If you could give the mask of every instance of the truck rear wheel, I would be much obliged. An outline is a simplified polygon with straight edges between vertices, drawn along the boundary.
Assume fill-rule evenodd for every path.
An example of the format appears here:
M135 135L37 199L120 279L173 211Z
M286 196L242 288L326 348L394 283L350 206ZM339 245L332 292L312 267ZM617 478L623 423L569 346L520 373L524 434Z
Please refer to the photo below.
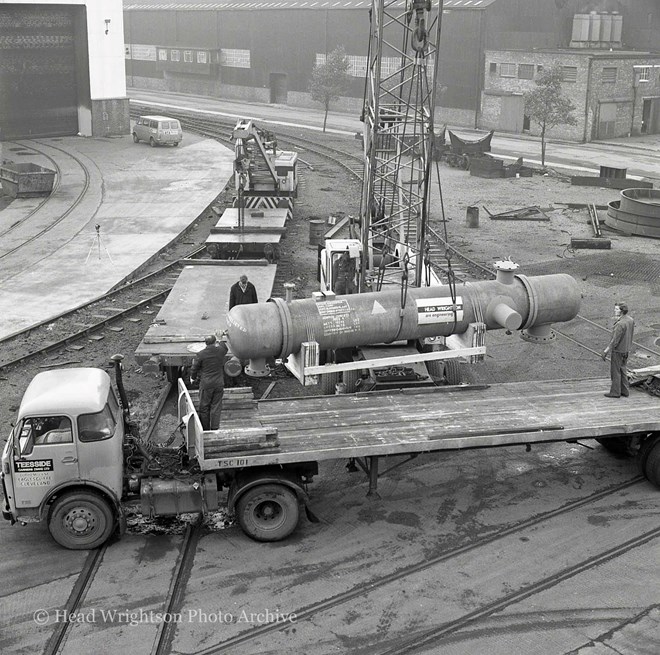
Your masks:
M660 439L655 439L644 452L644 456L641 462L643 474L649 481L657 487L660 487Z
M77 491L66 493L57 499L51 507L48 518L48 529L54 540L65 548L74 550L98 548L113 534L115 520L111 506L105 499L94 493Z
M299 504L295 493L287 487L279 484L264 484L253 487L241 495L236 505L236 513L240 526L248 536L258 541L279 541L291 534L298 524L299 518Z

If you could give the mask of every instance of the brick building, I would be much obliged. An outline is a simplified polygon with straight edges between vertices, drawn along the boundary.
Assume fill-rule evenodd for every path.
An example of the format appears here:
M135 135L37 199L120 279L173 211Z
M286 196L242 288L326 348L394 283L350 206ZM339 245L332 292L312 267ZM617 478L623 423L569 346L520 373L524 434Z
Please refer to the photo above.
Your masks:
M539 134L539 127L525 115L523 94L535 87L535 80L541 70L561 65L563 73L562 93L574 104L577 126L557 126L548 134L554 138L585 142L597 139L660 132L660 54L610 50L575 49L521 51L517 50L490 50L485 52L484 85L479 123L481 128L506 132Z

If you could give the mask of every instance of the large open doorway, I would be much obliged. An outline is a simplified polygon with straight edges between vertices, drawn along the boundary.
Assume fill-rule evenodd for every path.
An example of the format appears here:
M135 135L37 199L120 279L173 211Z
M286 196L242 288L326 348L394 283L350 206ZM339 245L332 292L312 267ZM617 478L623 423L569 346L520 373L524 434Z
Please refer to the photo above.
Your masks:
M3 139L29 138L38 136L75 135L79 132L78 115L78 91L77 68L82 63L76 52L76 34L79 21L76 12L85 10L79 7L51 5L0 5L0 105L0 122Z
M655 134L660 133L660 98L645 98L643 104L641 130L641 134Z
M270 73L270 102L276 104L287 104L288 86L287 74L283 73Z

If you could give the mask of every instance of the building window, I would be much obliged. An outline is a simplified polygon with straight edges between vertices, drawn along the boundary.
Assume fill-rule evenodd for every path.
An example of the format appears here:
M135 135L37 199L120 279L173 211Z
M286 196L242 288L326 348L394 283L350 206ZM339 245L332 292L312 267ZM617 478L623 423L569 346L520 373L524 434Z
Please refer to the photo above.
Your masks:
M171 61L175 62L179 62L180 60L180 51L178 50L171 50Z
M242 68L250 68L250 50L232 49L227 49L223 48L220 52L220 62L222 66Z
M184 62L188 63L192 63L193 61L192 51L184 51Z
M651 67L649 66L643 66L636 69L639 71L639 81L642 82L646 82L650 81L650 77Z
M500 77L517 77L517 65L514 63L500 63Z
M617 79L617 67L604 67L603 70L602 79L603 83L615 83Z
M497 71L497 66L496 62L490 62L489 67L489 71L491 74L495 74Z
M202 64L206 64L207 62L207 52L203 51L198 51L197 54L197 63Z
M563 81L568 82L577 82L577 67L573 66L562 66Z
M165 49L159 49L158 52L158 60L161 61L167 61L168 57L167 56L167 50Z
M518 69L518 79L533 79L534 75L534 64L519 64Z

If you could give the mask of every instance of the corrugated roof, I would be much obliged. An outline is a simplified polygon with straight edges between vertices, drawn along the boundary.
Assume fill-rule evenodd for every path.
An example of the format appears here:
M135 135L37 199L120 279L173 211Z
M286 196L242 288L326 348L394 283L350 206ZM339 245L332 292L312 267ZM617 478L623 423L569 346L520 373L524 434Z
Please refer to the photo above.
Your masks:
M191 11L214 10L286 9L368 9L371 5L371 0L257 0L253 1L219 0L212 2L200 2L196 0L180 0L176 1L168 0L124 0L124 10L187 10ZM497 0L444 0L444 9L458 9L481 10L493 4ZM392 6L405 6L405 0L395 2Z

